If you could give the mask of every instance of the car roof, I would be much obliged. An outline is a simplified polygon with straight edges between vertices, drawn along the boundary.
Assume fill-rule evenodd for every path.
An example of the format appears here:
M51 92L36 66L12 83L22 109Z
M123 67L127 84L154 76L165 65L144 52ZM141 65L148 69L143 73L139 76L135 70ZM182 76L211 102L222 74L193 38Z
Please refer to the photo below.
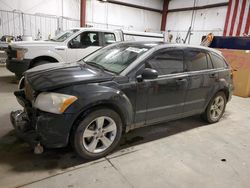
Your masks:
M88 27L72 27L74 28L70 28L69 30L73 30L76 29L82 31L86 31L84 30L91 31L97 31L108 32L112 32L115 30L113 29L108 29L102 28Z
M162 44L162 48L163 46L166 47L173 47L186 48L190 48L204 50L210 51L220 55L223 54L218 50L204 46L198 45L182 44L178 44L164 43L166 44Z
M197 49L210 51L215 53L221 56L223 54L220 51L215 49L204 46L199 45L181 44L169 43L165 42L149 41L124 41L126 42L121 42L119 43L130 45L137 45L146 46L144 45L150 46L156 50L164 48L184 48Z

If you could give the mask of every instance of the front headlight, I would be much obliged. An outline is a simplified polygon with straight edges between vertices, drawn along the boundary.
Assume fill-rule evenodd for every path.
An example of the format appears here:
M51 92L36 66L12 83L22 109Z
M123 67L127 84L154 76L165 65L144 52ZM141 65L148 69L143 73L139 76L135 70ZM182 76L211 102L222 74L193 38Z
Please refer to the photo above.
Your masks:
M28 51L28 50L24 48L19 48L21 49L16 49L16 59L19 60L23 60L24 58L25 53Z
M63 94L50 92L41 92L37 97L34 104L34 107L43 111L49 112L57 114L62 114L71 104L77 100L77 97L70 95Z

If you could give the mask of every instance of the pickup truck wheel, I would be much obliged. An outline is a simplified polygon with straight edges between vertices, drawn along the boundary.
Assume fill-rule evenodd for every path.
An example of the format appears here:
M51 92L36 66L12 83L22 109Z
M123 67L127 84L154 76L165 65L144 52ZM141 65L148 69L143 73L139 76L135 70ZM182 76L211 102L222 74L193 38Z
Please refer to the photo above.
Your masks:
M219 121L224 113L227 101L224 92L218 92L211 100L208 105L205 112L202 114L202 118L209 123L214 123Z
M77 153L83 158L92 160L106 156L109 153L117 146L120 140L122 133L122 122L120 116L115 111L108 109L99 109L101 110L96 110L92 112L79 121L78 125L76 129L73 134L73 145Z
M31 66L31 68L41 65L51 63L53 63L48 61L42 60L40 61L34 62Z
M19 74L15 73L15 76L16 80L20 80L22 78L22 74Z

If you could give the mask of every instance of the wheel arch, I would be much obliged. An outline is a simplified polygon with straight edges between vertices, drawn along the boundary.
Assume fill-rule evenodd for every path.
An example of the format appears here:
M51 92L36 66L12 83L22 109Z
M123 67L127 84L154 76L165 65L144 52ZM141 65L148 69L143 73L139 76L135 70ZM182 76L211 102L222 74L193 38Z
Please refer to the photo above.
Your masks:
M222 88L222 89L217 90L212 97L208 100L210 101L206 104L206 108L205 108L203 113L201 114L202 120L203 118L206 122L210 123L214 123L219 121L223 114L225 110L227 101L228 101L229 96L229 92L226 88ZM217 95L219 96L223 94L224 96L222 97L226 99L224 100L226 100L224 104L223 109L217 118L219 119L212 119L211 116L210 112L211 108L211 106L213 103L213 101ZM217 94L221 93L220 94L220 95Z
M228 102L229 98L229 93L228 89L224 88L219 90L218 89L217 93L220 92L224 92L224 93Z
M101 109L107 108L115 111L116 112L117 112L121 119L122 123L122 131L123 133L126 132L127 125L132 122L128 121L130 120L127 120L126 115L122 109L117 105L115 103L106 101L102 101L102 102L91 104L86 107L79 113L74 121L70 130L68 139L68 143L72 141L74 134L73 134L80 122L83 118L84 118L90 113L96 110Z
M51 56L47 56L45 55L43 56L39 56L33 59L31 62L29 67L31 68L36 62L43 61L55 62L59 62L57 59Z
M229 91L226 87L223 88L219 88L221 89L216 90L216 92L212 93L214 94L210 96L205 105L203 111L205 111L209 103L217 93L222 92L225 94L227 102L229 99L229 94L230 96Z

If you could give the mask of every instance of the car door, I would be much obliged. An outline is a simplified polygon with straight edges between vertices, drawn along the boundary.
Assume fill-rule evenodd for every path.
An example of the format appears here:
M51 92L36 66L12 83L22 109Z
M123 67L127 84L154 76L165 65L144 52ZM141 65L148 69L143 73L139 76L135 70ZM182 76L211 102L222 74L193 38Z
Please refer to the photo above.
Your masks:
M202 113L204 110L205 105L208 97L211 92L209 92L213 89L214 85L217 75L214 71L213 68L210 58L206 52L206 51L198 49L186 49L185 52L184 59L187 69L189 80L183 113L184 113L184 116L194 115L195 114Z
M158 78L150 80L144 80L137 83L137 104L143 107L144 105L147 109L137 109L136 114L139 118L141 114L145 115L146 124L152 124L161 122L166 120L178 118L182 115L184 101L188 80L187 81L188 75L184 72L183 55L183 51L178 49L164 49L155 53L149 58L144 62L144 68L148 68L155 69L158 73Z
M102 44L102 40L101 39L102 37L100 33L99 32L91 31L87 31L80 33L80 34L68 42L67 55L67 61L70 62L76 61L81 59L95 51L101 48Z

